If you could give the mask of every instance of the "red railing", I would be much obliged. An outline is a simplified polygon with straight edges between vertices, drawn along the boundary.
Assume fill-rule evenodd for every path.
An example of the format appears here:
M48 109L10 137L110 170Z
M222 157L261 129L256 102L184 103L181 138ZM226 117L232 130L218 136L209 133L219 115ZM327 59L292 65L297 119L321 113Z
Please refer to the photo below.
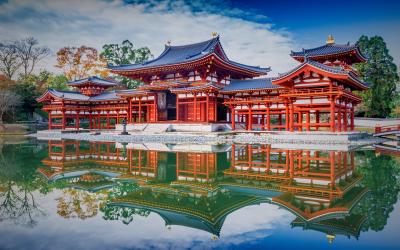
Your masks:
M375 134L387 132L394 131L400 131L400 123L399 125L385 126L376 125L375 128Z

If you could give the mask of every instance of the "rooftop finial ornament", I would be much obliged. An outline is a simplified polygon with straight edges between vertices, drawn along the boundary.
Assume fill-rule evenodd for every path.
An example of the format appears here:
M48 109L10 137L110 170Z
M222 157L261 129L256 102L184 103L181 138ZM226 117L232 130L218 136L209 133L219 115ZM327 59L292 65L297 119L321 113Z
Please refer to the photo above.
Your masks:
M334 39L332 35L329 35L327 40L326 43L327 44L329 44L330 45L335 43Z
M169 40L165 43L169 46L171 45L171 40Z
M216 32L212 32L212 37L214 38L218 36L218 33Z

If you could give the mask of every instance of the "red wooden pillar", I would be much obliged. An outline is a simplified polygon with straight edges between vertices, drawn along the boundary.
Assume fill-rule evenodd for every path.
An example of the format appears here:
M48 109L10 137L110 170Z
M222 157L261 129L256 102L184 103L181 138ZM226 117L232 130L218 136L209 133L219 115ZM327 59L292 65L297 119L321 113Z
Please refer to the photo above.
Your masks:
M214 92L215 97L214 100L214 121L217 122L217 96Z
M317 132L319 130L320 116L319 110L316 110L315 114L316 124L315 128Z
M62 110L62 130L64 130L66 126L66 121L65 112L66 112L64 108Z
M347 99L344 103L345 107L344 105L344 118L343 116L344 122L344 131L348 131L348 114Z
M51 112L53 111L50 110L48 114L48 129L51 130L52 128L52 119Z
M302 122L303 118L303 114L302 112L298 112L297 115L298 115L297 119L298 127L298 131L302 131L303 127Z
M335 132L335 100L332 96L330 99L330 130L331 132Z
M252 130L253 117L252 110L252 106L253 105L249 104L248 120L248 130L252 131L250 130Z
M128 98L127 101L128 99L128 115L127 119L128 119L127 123L132 123L132 98Z
M335 174L335 152L333 151L331 151L329 152L330 156L330 187L332 190L335 186L335 178L334 180Z
M138 123L142 123L142 104L141 97L139 97L138 106L139 106L138 109Z
M290 106L289 122L289 126L290 132L293 132L294 130L294 105L292 100L291 99Z
M89 129L92 129L92 113L90 110L89 115Z
M338 122L337 120L338 126L338 131L341 132L342 130L342 106L341 108L342 104L341 100L339 100L338 113Z
M209 95L210 94L206 93L206 113L205 111L206 119L207 124L209 121L209 112L210 114L209 105ZM217 110L214 110L214 114L216 111Z
M266 162L267 172L265 173L269 173L270 168L271 164L270 162L271 158L270 160L271 156L271 145L266 145L267 149L266 147Z
M235 130L235 110L234 106L231 105L230 110L231 108L231 124L232 130Z
M106 114L106 118L107 122L106 120L107 124L107 129L110 129L110 123L109 112L108 110Z
M193 93L194 99L194 106L193 117L194 115L193 120L196 121L197 121L197 93Z
M155 98L156 98L155 101L155 122L158 122L158 96L156 93Z
M350 114L350 130L353 131L354 129L354 103L352 103Z
M285 104L285 130L288 131L290 130L289 125L289 102L286 101Z
M177 121L181 120L179 118L180 113L179 104L179 93L177 93L176 96L176 119Z
M103 111L99 110L98 113L98 129L101 129L101 112Z
M307 111L306 114L306 131L310 131L310 111Z
M270 114L271 116L270 111L270 105L268 102L266 109L266 124L267 122L266 130L270 131L271 129L271 123ZM264 119L263 120L264 122Z
M76 129L79 130L79 111L76 111L76 123L75 126L76 124Z

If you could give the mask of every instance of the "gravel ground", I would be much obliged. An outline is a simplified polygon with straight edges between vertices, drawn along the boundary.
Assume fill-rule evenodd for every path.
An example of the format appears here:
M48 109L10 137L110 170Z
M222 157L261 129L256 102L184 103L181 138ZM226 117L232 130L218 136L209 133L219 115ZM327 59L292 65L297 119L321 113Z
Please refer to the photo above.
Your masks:
M231 134L210 134L178 133L150 134L139 134L141 133L126 135L119 135L115 133L102 133L98 135L94 135L89 133L62 133L43 131L39 131L39 134L33 134L30 136L46 139L67 139L93 141L112 141L125 143L132 142L150 142L173 143L209 144L239 143L256 144L287 143L300 144L340 144L363 145L368 145L382 142L385 140L368 136L362 136L359 138L348 141L337 141L334 136L329 136L329 139L324 139L320 141L313 140L289 139L274 139L268 138L268 134L259 135L247 134L239 134L235 135Z

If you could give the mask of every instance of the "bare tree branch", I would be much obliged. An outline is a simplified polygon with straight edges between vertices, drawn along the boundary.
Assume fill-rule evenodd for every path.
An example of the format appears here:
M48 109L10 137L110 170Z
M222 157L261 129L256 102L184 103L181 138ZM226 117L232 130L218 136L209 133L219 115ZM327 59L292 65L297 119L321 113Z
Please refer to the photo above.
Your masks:
M23 70L22 74L25 76L31 74L34 69L35 65L41 60L50 54L50 50L47 46L38 47L38 42L35 38L31 37L29 37L16 42L16 47L21 63Z
M0 124L4 123L3 122L3 115L7 112L11 112L21 103L21 99L18 95L11 91L7 90L0 92Z
M18 51L15 45L15 42L9 42L5 43L0 43L0 72L2 72L7 78L12 79L12 78L21 66L21 60L19 60L19 56Z

